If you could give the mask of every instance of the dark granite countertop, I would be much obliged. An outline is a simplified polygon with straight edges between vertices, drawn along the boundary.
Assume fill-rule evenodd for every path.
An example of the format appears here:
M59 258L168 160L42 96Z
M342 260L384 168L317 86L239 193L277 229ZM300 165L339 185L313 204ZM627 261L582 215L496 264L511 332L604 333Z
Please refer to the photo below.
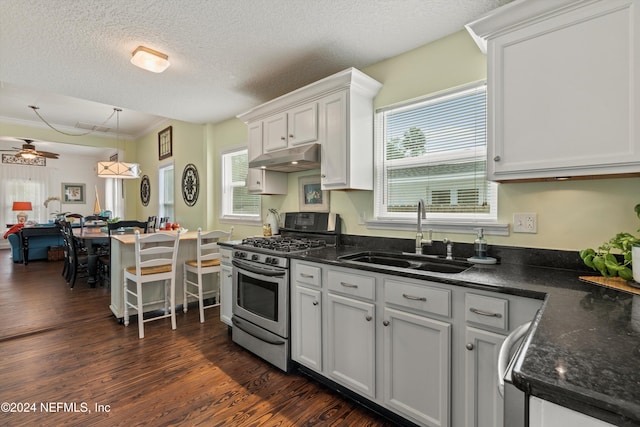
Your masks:
M620 426L640 426L640 296L579 281L578 276L597 274L570 269L509 263L504 256L498 265L477 265L459 274L420 273L414 274L398 271L399 275L486 290L543 299L544 303L527 337L523 350L514 367L513 380L517 387L529 393ZM290 255L294 258L333 265L394 274L388 270L366 265L356 265L338 260L339 256L357 251L377 249L361 247L346 246L337 248L328 248Z

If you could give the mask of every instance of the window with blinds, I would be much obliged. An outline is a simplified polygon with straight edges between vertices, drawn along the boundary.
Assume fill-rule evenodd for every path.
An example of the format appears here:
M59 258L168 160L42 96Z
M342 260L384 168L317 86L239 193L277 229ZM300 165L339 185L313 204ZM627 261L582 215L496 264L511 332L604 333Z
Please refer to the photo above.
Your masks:
M486 85L482 84L394 107L378 110L376 114L376 185L375 189L376 215L380 219L415 217L418 201L423 198L429 219L442 220L472 220L495 221L497 217L497 185L486 180Z
M245 184L248 171L248 160L247 149L229 151L222 154L222 180L223 184L222 207L222 217L226 219L253 220L259 220L261 211L260 196L258 195L249 194Z

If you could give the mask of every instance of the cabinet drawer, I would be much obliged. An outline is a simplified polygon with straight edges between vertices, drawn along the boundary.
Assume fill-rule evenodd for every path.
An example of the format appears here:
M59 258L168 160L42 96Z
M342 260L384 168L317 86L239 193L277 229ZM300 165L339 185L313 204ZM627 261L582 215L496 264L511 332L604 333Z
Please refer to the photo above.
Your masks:
M465 295L465 304L466 322L487 326L505 331L508 330L508 305L509 301L507 299L492 297L469 293Z
M294 281L310 285L317 287L321 287L321 270L319 267L303 264L296 264Z
M384 285L385 301L392 304L442 316L450 317L451 309L451 293L447 290L421 285L417 285L391 280L385 280Z
M328 273L328 289L334 291L371 300L375 300L375 278L356 274L330 270Z

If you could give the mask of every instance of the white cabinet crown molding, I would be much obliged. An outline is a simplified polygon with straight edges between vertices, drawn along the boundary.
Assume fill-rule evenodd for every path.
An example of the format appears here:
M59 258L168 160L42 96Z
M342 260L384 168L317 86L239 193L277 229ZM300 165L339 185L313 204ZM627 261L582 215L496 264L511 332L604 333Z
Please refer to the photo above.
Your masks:
M542 0L538 1L528 0L516 0L492 11L465 25L465 27L480 49L483 53L487 54L487 40L507 32L511 32L520 27L532 24L539 21L547 19L555 15L564 13L569 10L583 6L587 4L594 3L601 0Z
M281 96L258 106L244 113L238 115L237 118L247 123L267 117L275 113L283 111L313 99L318 99L324 96L339 90L350 88L364 94L368 94L372 97L380 90L382 84L355 68L352 67Z

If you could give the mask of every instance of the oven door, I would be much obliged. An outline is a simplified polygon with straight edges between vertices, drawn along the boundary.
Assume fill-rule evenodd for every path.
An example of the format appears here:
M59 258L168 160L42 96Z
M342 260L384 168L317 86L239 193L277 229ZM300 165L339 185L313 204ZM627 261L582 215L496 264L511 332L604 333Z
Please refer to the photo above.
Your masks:
M233 267L233 288L232 292L233 302L233 315L252 323L283 338L288 338L289 323L288 318L289 291L288 286L288 272L285 268L269 266L242 260L235 259L232 261Z

